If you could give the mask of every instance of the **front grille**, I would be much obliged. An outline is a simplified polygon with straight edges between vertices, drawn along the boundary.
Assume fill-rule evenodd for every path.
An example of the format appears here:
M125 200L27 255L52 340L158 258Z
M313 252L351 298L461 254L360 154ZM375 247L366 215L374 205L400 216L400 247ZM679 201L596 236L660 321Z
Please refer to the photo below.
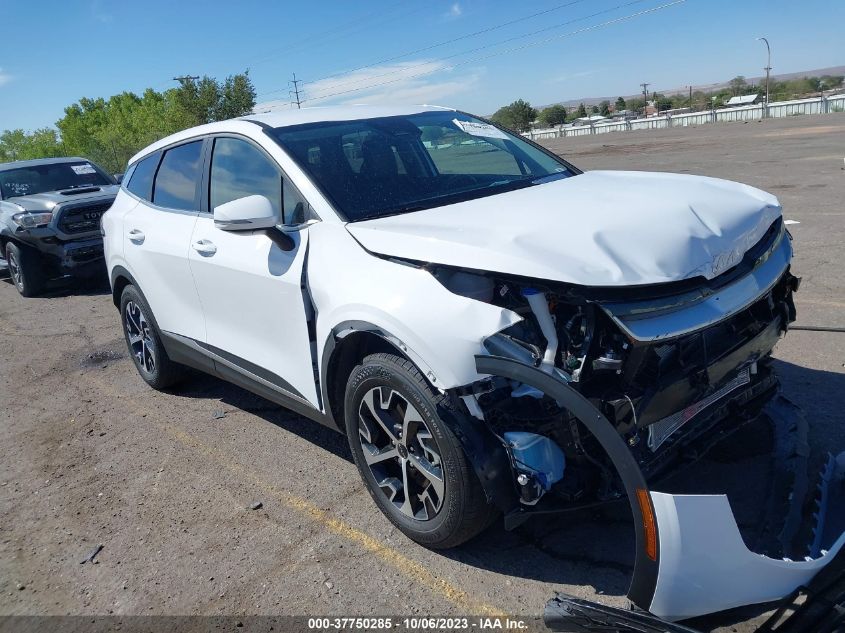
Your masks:
M101 216L111 207L112 201L88 205L84 205L69 207L63 207L61 213L58 223L58 227L61 232L68 234L79 234L99 231Z

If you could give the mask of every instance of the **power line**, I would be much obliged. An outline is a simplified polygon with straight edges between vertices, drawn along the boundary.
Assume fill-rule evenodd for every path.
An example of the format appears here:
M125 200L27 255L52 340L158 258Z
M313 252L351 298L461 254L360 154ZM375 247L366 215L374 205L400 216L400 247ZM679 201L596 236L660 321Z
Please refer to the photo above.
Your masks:
M425 4L421 5L408 11L403 11L386 17L382 20L368 21L369 17L385 14L381 9L357 17L353 24L346 23L327 29L310 34L270 53L246 62L244 66L249 67L263 63L277 57L281 54L293 49L299 51L310 47L319 44L321 40L330 35L334 35L343 38L366 29L417 13L427 8ZM157 90L163 89L167 84L163 83L153 87ZM399 2L395 8L405 9ZM190 77L195 80L199 77ZM177 80L182 78L173 78Z
M445 56L433 61L438 62L477 52L543 33L612 12L619 9L645 2L645 0L632 0L607 9L534 31L504 39L499 41ZM388 76L394 75L425 66L430 66L432 60L413 64L368 77L366 82ZM331 87L336 88L340 86L357 83L361 79L351 79L347 81L338 83ZM260 96L281 92L281 88L273 91L264 92Z
M465 55L498 46L553 30L608 13L621 8L644 2L646 0L631 0L631 1L585 16L527 33L511 37L495 42L442 57L434 61L441 61ZM424 66L430 65L431 61L420 62L376 75L371 76L366 79L371 80L400 73ZM347 84L354 83L360 80L353 79L336 84L334 88ZM283 91L278 89L273 91L263 92L260 96Z
M554 7L470 33L413 50L392 56L387 58L348 70L336 72L304 83L309 84L316 83L334 77L353 73L369 68L394 61L406 57L424 52L466 39L491 32L521 22L531 19L583 2L585 0L571 0L571 1Z
M419 12L427 8L427 4L423 3L417 7L391 15L389 13L385 16L383 11L377 10L360 16L356 16L355 21L351 24L347 22L343 24L309 35L272 52L251 61L247 65L253 66L264 63L275 58L284 53L292 50L299 51L318 44L322 40L331 35L338 37L347 37L352 34L384 24ZM384 19L371 21L369 17L382 15ZM406 8L399 4L398 8Z
M591 26L540 40L487 55L473 58L447 66L435 68L405 77L401 77L383 82L335 92L323 95L319 95L302 100L302 102L319 100L368 89L379 87L407 79L411 79L424 76L442 70L451 70L457 67L537 46L562 38L596 30L672 7L683 3L687 0L675 0L667 3ZM596 15L643 1L644 0L633 1L596 14ZM427 62L423 65L429 65L433 62Z

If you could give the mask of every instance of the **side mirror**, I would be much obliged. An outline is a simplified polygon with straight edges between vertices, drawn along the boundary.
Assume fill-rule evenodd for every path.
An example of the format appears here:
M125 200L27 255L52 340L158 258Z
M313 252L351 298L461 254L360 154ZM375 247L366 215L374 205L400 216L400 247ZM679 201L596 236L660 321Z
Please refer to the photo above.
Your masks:
M214 208L213 214L215 226L222 230L233 231L256 230L271 228L275 226L279 220L270 200L265 196L261 195L252 195L236 199L218 206Z
M113 178L114 178L117 184L121 184L124 176L124 173L116 173L118 174L113 174Z

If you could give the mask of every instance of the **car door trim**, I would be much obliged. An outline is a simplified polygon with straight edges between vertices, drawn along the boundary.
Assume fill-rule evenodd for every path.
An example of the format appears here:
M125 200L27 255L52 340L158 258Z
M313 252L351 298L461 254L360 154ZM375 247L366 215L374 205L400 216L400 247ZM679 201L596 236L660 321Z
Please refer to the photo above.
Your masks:
M222 350L193 339L170 332L161 331L162 342L169 357L175 362L186 365L218 377L330 428L337 431L339 429L331 417L327 416L308 401L293 387L282 378L247 361Z

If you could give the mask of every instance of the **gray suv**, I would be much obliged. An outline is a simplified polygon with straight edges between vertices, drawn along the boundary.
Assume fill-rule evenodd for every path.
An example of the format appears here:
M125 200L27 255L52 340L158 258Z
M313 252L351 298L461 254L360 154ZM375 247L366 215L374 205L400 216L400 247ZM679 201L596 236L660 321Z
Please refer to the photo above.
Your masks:
M33 296L39 293L49 279L62 276L93 277L104 272L102 239L100 228L100 218L114 201L118 188L113 177L87 159L75 157L17 161L0 165L0 252L5 257L12 281L22 296Z

